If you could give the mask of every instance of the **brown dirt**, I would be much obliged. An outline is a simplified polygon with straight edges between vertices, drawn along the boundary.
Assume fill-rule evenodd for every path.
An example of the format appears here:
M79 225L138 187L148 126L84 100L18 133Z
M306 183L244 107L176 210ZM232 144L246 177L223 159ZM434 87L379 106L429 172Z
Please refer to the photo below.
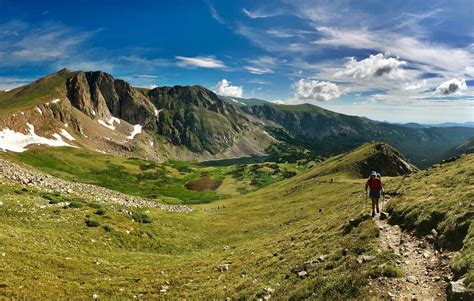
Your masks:
M222 183L222 181L212 180L209 176L205 176L198 179L189 182L185 184L185 187L189 190L191 190L199 192L207 192L216 190Z
M380 220L379 214L373 219L379 228L380 232L379 242L381 249L392 251L401 257L397 261L397 266L404 271L404 276L400 278L390 278L384 277L373 280L370 282L372 292L379 298L390 300L446 300L446 289L448 282L452 277L449 266L449 262L453 255L452 253L441 253L434 248L432 243L401 230L398 225L391 225L385 220Z

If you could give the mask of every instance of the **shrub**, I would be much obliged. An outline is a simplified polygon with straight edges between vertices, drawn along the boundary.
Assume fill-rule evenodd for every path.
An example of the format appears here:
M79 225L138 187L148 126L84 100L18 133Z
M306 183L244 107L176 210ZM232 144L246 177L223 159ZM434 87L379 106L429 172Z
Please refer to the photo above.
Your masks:
M84 203L77 201L71 201L69 205L70 208L80 208L84 206Z
M143 213L137 211L133 211L135 212L132 212L132 219L137 222L142 223L152 223L152 219L147 215Z
M404 276L403 275L403 270L393 265L389 264L387 264L383 269L383 275L386 277L396 278Z
M106 232L112 232L113 230L113 228L112 227L108 225L104 225L103 228Z
M49 192L45 192L40 195L45 199L49 201L49 204L54 204L58 203L62 201L62 198L59 192L55 192L51 193Z
M95 214L98 215L102 216L102 215L106 214L107 210L104 208L100 208L96 210Z
M98 221L90 219L86 219L85 222L86 226L89 227L96 227L100 226L100 223Z

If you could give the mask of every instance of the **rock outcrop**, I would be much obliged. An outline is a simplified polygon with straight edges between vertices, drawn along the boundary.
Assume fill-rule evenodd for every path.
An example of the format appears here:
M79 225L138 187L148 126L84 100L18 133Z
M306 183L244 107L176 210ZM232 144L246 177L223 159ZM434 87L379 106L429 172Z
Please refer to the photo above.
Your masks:
M375 151L368 157L359 165L361 175L369 176L371 172L375 170L380 173L384 176L400 176L409 174L414 172L418 169L406 161L408 160L399 152L395 149L389 145L384 143L376 143L373 147Z

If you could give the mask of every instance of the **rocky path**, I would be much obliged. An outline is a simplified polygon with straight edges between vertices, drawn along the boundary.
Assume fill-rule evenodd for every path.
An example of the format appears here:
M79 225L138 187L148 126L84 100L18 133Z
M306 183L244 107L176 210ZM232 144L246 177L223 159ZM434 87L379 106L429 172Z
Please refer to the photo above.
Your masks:
M404 271L404 276L400 278L392 278L382 277L371 282L372 291L377 295L385 299L398 300L447 300L446 291L447 285L452 278L449 266L449 262L453 255L448 253L441 253L434 249L433 244L424 239L418 238L406 232L402 231L398 225L390 225L386 220L376 216L375 221L380 231L379 241L381 249L386 250L391 250L400 256L397 260L397 265Z
M166 211L177 212L188 212L193 211L191 207L183 205L168 205L120 193L106 188L93 185L74 182L63 180L55 177L29 168L25 166L13 163L7 160L0 159L0 183L15 183L34 187L39 190L51 192L58 192L86 198L98 202L121 205L131 207L144 207L159 208Z

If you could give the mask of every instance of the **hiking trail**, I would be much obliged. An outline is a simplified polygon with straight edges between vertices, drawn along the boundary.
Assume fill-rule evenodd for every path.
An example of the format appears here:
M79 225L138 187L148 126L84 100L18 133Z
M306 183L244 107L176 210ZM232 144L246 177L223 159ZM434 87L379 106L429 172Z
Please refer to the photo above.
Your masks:
M376 279L370 281L371 290L376 295L389 300L447 300L446 289L449 282L452 278L449 262L453 256L453 253L440 252L434 248L433 244L422 238L416 237L410 233L401 230L399 226L389 224L387 219L381 220L378 213L374 219L374 221L380 230L379 243L381 250L391 250L400 256L396 261L398 267L402 269L404 273L403 277L397 278L391 278L383 277ZM386 207L387 201L381 203L381 209Z

